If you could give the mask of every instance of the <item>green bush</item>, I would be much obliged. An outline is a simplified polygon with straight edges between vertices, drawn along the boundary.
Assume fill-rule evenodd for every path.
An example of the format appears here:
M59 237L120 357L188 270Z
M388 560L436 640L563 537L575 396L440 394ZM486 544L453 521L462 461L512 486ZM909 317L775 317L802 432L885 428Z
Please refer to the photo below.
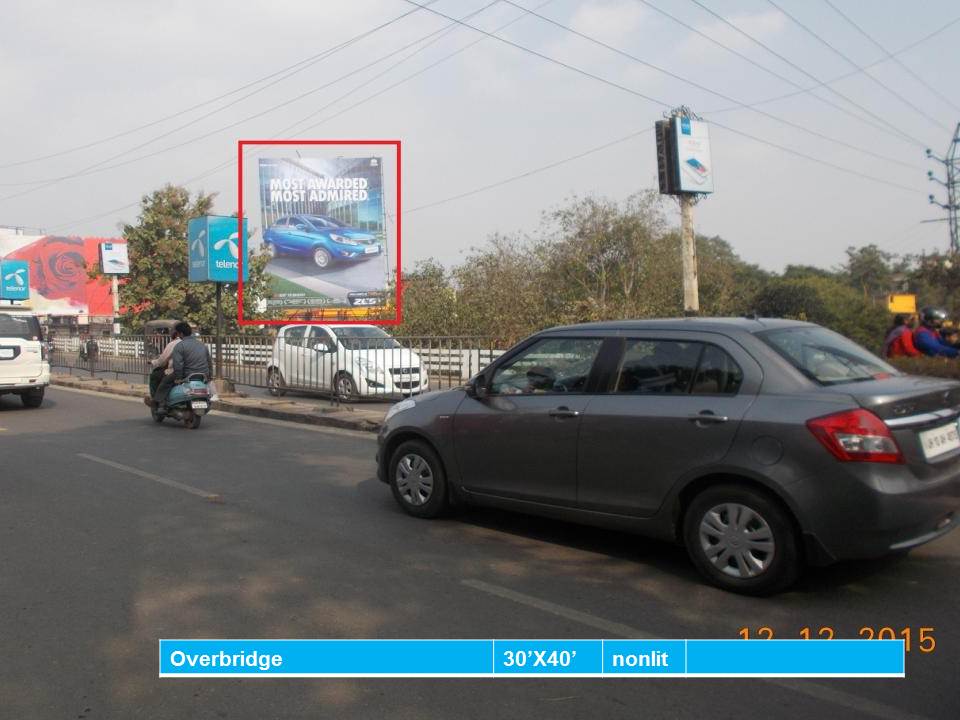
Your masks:
M942 357L932 357L922 356L920 357L901 357L888 359L889 363L903 372L915 375L923 375L960 380L960 360Z

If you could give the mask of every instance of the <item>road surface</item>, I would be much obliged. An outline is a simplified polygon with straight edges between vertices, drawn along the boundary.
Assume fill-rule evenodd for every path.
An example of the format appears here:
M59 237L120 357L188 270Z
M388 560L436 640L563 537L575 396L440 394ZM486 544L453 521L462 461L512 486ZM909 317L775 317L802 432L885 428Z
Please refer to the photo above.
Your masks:
M766 600L731 595L703 585L679 548L617 533L492 511L469 511L448 520L422 521L404 515L375 475L373 436L227 415L208 416L198 431L151 421L142 403L52 387L41 410L25 410L14 396L0 397L0 716L20 720L66 718L616 718L960 718L956 673L959 658L960 532L899 558L811 571L794 591ZM855 637L862 626L934 627L937 647L933 654L910 653L905 680L402 679L274 680L158 679L158 638L615 638L619 637L736 638L741 627L770 626L781 637L797 637L801 627L827 625L841 637Z

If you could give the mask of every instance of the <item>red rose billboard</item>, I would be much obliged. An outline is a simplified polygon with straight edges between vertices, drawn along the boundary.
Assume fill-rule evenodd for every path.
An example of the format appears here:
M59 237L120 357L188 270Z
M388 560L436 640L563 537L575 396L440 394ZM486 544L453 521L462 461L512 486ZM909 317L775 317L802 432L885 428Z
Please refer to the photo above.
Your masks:
M31 307L39 313L54 315L78 315L83 314L109 316L113 313L109 282L89 278L88 271L99 262L99 246L101 242L117 243L118 239L97 237L33 236L0 233L0 256L10 260L23 260L29 263Z

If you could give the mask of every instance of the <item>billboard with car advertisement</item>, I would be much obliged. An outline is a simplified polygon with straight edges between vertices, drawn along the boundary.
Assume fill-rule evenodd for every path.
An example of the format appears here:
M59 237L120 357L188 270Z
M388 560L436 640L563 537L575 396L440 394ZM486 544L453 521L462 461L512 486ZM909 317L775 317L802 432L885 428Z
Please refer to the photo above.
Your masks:
M90 278L88 273L100 260L100 244L106 242L115 245L123 244L124 240L107 238L45 235L21 235L0 231L0 254L6 266L7 261L21 260L28 264L30 307L38 313L59 316L113 316L113 307L109 282L105 279Z
M250 257L268 256L266 270L269 292L259 309L287 321L391 321L394 304L389 297L399 249L399 222L394 211L388 215L386 197L396 192L393 182L399 175L399 146L392 158L377 145L399 145L393 141L374 142L368 147L336 147L336 141L304 141L301 148L298 141L250 142L263 146L242 172L243 204L250 217L258 218L261 226L250 231Z

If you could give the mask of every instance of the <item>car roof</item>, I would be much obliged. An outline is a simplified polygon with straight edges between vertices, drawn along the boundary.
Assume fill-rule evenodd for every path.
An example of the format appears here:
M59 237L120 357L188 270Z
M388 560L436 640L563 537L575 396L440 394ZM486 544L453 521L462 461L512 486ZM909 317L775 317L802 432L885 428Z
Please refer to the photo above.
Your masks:
M609 332L664 331L678 330L727 333L755 333L767 330L795 327L819 327L813 323L779 318L732 317L684 317L682 318L664 318L637 320L622 320L595 322L555 327L542 331L548 333L569 331L594 330Z

